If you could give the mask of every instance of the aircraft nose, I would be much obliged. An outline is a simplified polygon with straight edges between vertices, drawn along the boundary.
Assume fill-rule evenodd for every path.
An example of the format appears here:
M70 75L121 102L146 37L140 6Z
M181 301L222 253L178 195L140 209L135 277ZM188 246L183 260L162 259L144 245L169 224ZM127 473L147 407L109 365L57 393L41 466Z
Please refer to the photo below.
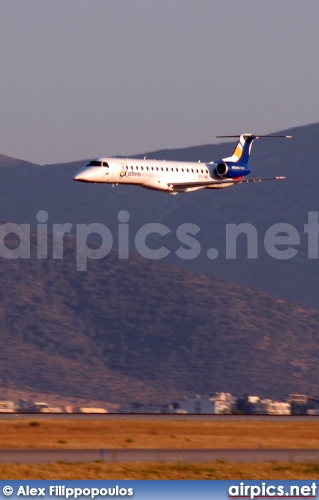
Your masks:
M79 170L74 174L73 179L76 181L84 182L88 182L88 176L85 168L83 168Z
M73 177L73 178L75 181L79 181L81 180L81 176L80 172L77 172Z

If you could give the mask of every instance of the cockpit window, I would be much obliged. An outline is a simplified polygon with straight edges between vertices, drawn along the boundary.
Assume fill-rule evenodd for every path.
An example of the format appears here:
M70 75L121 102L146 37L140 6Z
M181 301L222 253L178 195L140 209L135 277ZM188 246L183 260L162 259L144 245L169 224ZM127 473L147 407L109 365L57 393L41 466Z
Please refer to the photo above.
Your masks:
M109 167L108 163L107 162L103 162L103 166L105 167Z
M102 164L102 162L100 161L92 160L89 164L89 166L101 166Z

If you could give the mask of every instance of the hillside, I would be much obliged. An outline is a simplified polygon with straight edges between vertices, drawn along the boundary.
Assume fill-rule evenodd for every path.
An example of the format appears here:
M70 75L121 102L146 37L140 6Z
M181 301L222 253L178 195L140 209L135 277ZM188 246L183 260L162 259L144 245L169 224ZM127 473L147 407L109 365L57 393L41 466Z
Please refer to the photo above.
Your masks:
M47 210L49 217L49 226L55 223L71 223L74 229L77 223L101 222L110 229L114 238L114 246L117 247L118 212L126 209L129 213L130 254L136 253L134 238L139 228L146 223L153 222L166 225L171 231L164 239L155 235L149 239L150 244L157 246L164 244L170 251L170 255L164 260L204 275L216 276L274 294L284 299L309 307L318 309L319 285L317 278L319 270L318 259L308 259L308 238L304 231L304 225L308 220L308 211L318 212L318 197L317 188L319 145L319 123L282 131L281 133L293 135L292 141L259 139L254 144L251 158L252 176L285 175L286 181L243 185L219 191L206 190L174 197L162 193L152 192L136 187L90 185L73 182L73 174L85 161L57 165L37 166L0 156L1 176L0 194L1 204L0 216L13 222L36 224L36 215L39 210ZM293 245L297 252L296 256L288 260L278 260L268 255L263 243L266 232L272 225L283 222L292 225L300 234L300 245ZM206 145L174 150L157 151L134 156L164 159L209 161L230 154L234 146L233 142L216 145ZM258 259L248 259L246 237L242 236L238 239L236 260L226 259L226 225L248 223L258 230ZM201 247L200 255L196 259L184 260L176 257L175 252L180 244L176 236L176 229L183 223L195 223L201 230L196 237ZM217 260L207 259L207 250L213 246L219 253ZM116 152L105 151L106 156Z
M86 272L76 271L75 238L65 238L64 260L36 259L36 235L32 234L31 259L8 260L1 257L0 308L1 327L0 344L0 384L5 387L23 388L45 393L115 402L130 401L171 401L185 394L227 390L238 395L248 392L274 397L290 392L318 394L319 366L318 340L319 330L319 312L296 306L261 291L252 290L220 279L203 276L164 262L147 260L137 257L120 261L115 251L102 260L91 261ZM20 242L11 234L6 237L6 246L16 248Z

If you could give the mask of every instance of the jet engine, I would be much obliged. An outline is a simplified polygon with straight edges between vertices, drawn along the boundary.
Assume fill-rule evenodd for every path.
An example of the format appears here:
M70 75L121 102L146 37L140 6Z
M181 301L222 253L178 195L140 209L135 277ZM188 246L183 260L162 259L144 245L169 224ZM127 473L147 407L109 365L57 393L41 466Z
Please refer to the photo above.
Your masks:
M229 169L226 163L222 162L218 164L215 170L217 175L222 178L226 176L228 172Z
M237 162L226 162L222 161L216 164L215 171L216 175L221 178L234 179L242 177L249 174L250 170L248 166Z

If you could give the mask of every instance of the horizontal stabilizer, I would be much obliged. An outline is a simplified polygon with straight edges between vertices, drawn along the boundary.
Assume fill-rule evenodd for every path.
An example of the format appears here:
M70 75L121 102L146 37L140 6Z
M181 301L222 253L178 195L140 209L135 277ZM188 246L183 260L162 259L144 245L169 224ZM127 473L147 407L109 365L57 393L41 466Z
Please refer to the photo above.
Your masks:
M223 161L238 162L245 163L247 166L252 146L254 139L265 138L290 138L293 136L279 135L259 135L247 133L245 133L238 135L227 135L215 136L218 138L240 138L236 146L232 156L223 159Z
M262 138L285 138L290 139L293 137L289 135L265 135L247 134L238 134L236 135L220 135L215 137L218 138L237 138L241 136L246 137L251 137L255 139Z

